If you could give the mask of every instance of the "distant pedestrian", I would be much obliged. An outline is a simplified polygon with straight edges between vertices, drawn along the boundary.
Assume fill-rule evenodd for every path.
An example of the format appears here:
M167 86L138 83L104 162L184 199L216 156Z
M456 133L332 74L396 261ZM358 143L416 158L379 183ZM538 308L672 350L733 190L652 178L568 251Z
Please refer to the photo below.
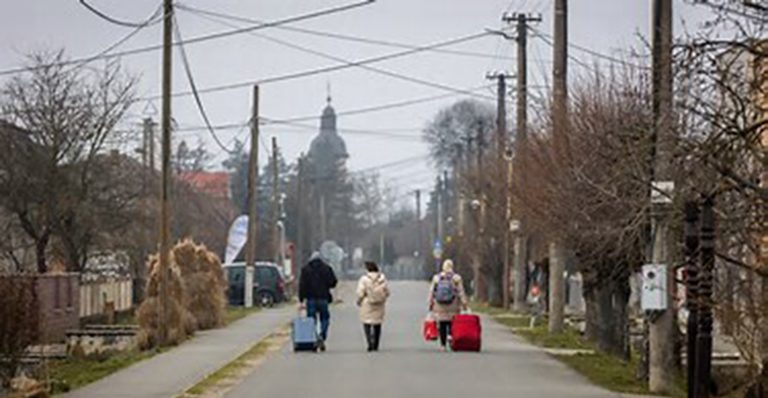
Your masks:
M320 327L320 338L318 343L318 347L321 351L325 351L330 323L330 312L329 307L333 300L330 290L336 287L338 280L332 268L324 262L318 253L314 253L311 258L308 264L303 267L300 274L299 285L299 294L300 308L306 308L308 317L315 319L319 319Z
M429 295L429 308L438 324L440 343L444 350L448 349L447 343L452 321L454 316L460 313L462 309L467 310L468 304L461 276L454 272L454 265L451 259L447 259L443 262L442 271L432 277Z
M378 265L374 262L368 261L364 263L367 273L359 279L356 292L357 294L357 304L360 308L360 319L362 323L367 343L367 351L370 352L379 350L383 322L385 315L385 306L390 293L387 281L385 275L380 271Z

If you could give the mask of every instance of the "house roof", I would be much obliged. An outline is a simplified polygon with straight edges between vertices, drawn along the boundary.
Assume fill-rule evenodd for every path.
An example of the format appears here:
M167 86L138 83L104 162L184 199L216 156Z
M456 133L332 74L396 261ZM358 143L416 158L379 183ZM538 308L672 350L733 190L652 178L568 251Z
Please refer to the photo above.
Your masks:
M180 173L178 177L181 180L191 185L193 188L199 192L205 193L213 197L224 199L230 199L230 175L226 172L189 171Z

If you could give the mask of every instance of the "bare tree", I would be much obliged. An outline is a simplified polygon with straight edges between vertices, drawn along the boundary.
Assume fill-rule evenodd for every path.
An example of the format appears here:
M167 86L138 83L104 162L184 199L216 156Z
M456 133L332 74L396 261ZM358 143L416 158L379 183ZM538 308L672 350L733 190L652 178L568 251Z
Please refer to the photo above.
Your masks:
M45 272L47 268L46 257L55 238L62 238L62 255L73 269L77 269L85 262L84 249L92 240L98 225L90 222L92 200L102 194L97 189L99 159L112 139L119 139L118 125L133 102L135 79L125 75L118 64L110 64L99 70L87 69L81 66L65 66L63 52L32 54L28 73L15 76L5 84L0 92L0 108L6 121L16 127L11 145L11 154L3 164L0 183L0 206L17 218L21 228L34 244L38 272Z

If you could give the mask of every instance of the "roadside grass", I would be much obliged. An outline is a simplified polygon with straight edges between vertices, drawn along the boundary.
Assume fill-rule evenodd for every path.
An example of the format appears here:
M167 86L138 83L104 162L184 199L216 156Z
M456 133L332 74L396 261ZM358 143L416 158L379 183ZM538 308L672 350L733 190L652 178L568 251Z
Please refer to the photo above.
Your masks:
M638 366L639 356L633 352L630 361L626 361L611 355L599 351L592 343L585 340L577 330L567 327L564 332L556 334L549 333L546 318L537 318L537 326L530 328L530 315L519 314L499 308L491 307L486 304L472 302L471 307L474 311L489 315L497 322L511 328L514 333L522 337L532 344L543 348L554 349L579 350L590 350L594 353L581 353L573 355L549 354L554 358L566 364L594 384L611 391L622 393L637 394L650 394L647 383L634 377ZM683 375L677 374L671 397L686 397L685 381Z
M221 396L228 390L240 381L256 367L260 365L267 353L279 349L288 339L288 329L286 325L278 331L274 332L255 344L247 351L221 368L210 374L180 395L182 397Z
M67 359L51 361L48 365L48 372L51 383L51 394L58 394L65 393L93 382L140 361L147 359L167 350L167 348L153 350L143 351L136 350L114 354L83 357L84 358L72 357Z
M248 308L241 306L228 306L225 313L224 318L224 326L230 325L230 324L247 316L259 312L261 309L261 307L255 306Z

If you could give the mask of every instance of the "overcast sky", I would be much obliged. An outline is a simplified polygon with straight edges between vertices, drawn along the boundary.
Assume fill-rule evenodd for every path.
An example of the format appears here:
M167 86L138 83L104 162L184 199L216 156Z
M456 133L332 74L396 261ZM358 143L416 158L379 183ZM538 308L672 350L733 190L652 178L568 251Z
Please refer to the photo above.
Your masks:
M371 4L345 12L296 23L291 26L361 37L417 45L430 44L502 27L500 16L505 11L543 13L543 21L534 28L551 34L553 0L379 0ZM427 147L420 139L420 130L437 111L463 96L455 95L406 107L339 117L338 126L348 146L350 170L359 170L424 155L423 158L381 169L381 174L405 196L415 188L428 188L435 172L427 160ZM8 0L0 14L0 71L24 64L24 54L31 51L64 48L71 58L96 54L133 30L101 20L74 0ZM261 86L261 115L275 119L319 115L325 104L327 85L331 86L332 103L337 112L446 94L450 92L358 68L349 69ZM336 64L331 60L248 34L243 34L186 46L198 88L250 81ZM476 52L486 56L470 56L424 52L371 65L377 68L459 89L474 89L489 84L484 75L491 70L515 70L515 46L498 36L487 36L448 48ZM606 54L625 57L628 48L643 48L639 37L648 36L650 0L570 0L569 42ZM285 18L352 2L343 0L183 0L183 5L265 21ZM402 51L396 48L352 42L277 29L259 29L258 33L345 60L357 60ZM247 121L251 106L251 89L247 87L202 95L203 103L214 126ZM122 62L130 72L141 76L139 96L151 96L159 93L160 51L122 57ZM276 135L282 150L290 161L307 148L317 130L294 126L263 126L264 143ZM125 20L142 21L157 8L161 0L90 0L91 4L110 15ZM552 49L540 39L529 39L529 85L542 86L550 80ZM232 28L189 12L178 9L179 28L185 38ZM182 128L204 125L191 97L179 97L173 101L173 116ZM705 11L675 0L676 33L696 27ZM146 27L119 48L128 49L160 43L161 25ZM185 131L177 134L194 143L200 138L217 157L214 167L219 168L223 152L213 143L207 131ZM141 118L160 109L159 101L143 101L132 108L130 122L137 126ZM177 50L174 54L174 91L189 90ZM235 138L246 139L249 130L223 129L216 131L229 147ZM592 56L571 47L571 53L589 63L595 62ZM495 95L490 87L475 92L489 98ZM319 120L308 120L301 123L319 126ZM244 22L229 21L237 26L247 26ZM574 64L572 74L581 71Z

